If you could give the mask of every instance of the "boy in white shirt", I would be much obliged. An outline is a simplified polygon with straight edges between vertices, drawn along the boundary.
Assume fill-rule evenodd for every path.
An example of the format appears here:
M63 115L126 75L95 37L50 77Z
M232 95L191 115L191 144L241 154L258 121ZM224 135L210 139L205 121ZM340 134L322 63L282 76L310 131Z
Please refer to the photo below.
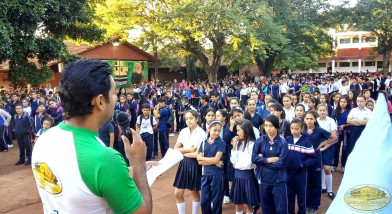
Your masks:
M154 142L154 130L156 130L157 126L157 122L154 116L149 113L151 109L149 104L146 103L141 105L142 113L144 113L137 118L136 127L140 130L139 132L143 141L145 142L147 149L146 157L146 161L150 161L152 157L152 154Z

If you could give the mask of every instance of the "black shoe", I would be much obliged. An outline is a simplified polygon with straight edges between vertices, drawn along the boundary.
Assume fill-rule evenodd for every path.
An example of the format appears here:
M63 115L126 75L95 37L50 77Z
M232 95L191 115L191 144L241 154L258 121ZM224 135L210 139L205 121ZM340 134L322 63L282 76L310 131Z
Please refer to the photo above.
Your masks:
M328 195L329 198L331 198L331 200L335 200L333 199L337 196L332 192L329 192Z
M327 193L327 190L326 189L322 189L321 193L322 192L323 193Z
M24 161L20 160L14 164L16 165L20 165L26 163Z
M31 165L31 161L28 161L24 164L27 166L27 165Z

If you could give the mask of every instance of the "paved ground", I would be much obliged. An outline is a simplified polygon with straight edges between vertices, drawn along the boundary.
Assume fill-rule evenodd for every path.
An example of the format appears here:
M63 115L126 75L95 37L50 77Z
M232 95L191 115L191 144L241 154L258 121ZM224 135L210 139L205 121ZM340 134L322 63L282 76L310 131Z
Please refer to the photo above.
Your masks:
M15 147L7 152L0 152L0 213L25 214L25 213L34 214L43 213L42 207L31 169L31 166L23 166L25 165L15 166L14 164L18 159L18 149L15 142ZM170 213L177 213L177 210L174 197L174 187L172 186L177 168L177 165L158 178L152 187L153 205L154 206L153 211L154 214ZM325 212L332 201L323 193L319 213L325 213ZM340 171L334 173L334 185L333 187L335 194L342 178ZM235 212L235 208L233 204L229 204L227 205L223 205L223 213L230 214ZM191 200L190 193L186 192L187 213L191 213ZM177 136L173 137L170 137L170 146L173 147Z

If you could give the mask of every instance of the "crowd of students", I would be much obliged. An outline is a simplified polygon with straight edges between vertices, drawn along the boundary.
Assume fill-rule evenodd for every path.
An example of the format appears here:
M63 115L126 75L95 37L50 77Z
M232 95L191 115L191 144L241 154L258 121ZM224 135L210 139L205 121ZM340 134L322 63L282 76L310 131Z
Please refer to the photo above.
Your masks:
M284 75L269 79L248 76L243 79L232 75L214 84L201 81L195 82L177 81L165 83L155 82L144 83L130 91L120 87L118 94L113 120L99 129L99 136L103 143L119 151L126 159L120 130L115 119L118 112L123 111L129 115L130 127L138 130L147 147L146 160L152 160L159 156L164 157L169 147L169 137L179 133L174 149L178 150L185 156L178 168L174 182L176 203L180 214L185 213L184 190L190 190L192 194L192 213L196 213L201 205L202 213L222 213L222 203L234 203L236 207L235 213L254 213L261 206L263 213L294 213L296 199L298 204L298 213L316 213L320 205L321 194L325 192L333 200L335 195L332 189L332 175L340 164L343 174L347 159L371 116L378 94L382 93L388 102L388 110L392 114L392 80L390 75L358 76L343 74L338 74L334 76L308 77L300 75L294 76ZM50 87L39 91L23 91L11 94L3 93L0 120L1 150L6 151L12 147L12 139L17 139L20 151L18 165L24 163L31 164L31 142L45 130L63 120L61 101Z

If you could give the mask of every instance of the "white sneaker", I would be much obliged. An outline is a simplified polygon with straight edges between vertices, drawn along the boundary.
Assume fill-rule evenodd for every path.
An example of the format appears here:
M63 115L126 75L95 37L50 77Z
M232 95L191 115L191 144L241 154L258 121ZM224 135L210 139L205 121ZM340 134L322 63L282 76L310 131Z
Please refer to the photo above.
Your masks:
M335 172L336 171L336 167L332 166L331 168L331 172Z
M169 136L171 137L176 135L174 133L170 133Z
M230 202L230 198L228 196L224 196L223 203L225 204L229 204Z
M8 148L13 148L14 147L13 144L8 145Z

